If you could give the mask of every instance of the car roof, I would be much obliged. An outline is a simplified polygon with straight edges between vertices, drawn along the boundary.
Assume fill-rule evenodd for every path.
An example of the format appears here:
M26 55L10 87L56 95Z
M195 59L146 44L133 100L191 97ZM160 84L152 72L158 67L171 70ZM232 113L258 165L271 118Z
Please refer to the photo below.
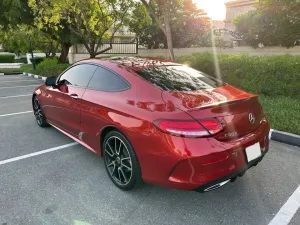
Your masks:
M88 60L84 60L80 62L89 61L90 61L101 64L101 62L106 61L120 65L131 69L135 71L162 66L172 66L181 65L165 59L153 58L134 57L132 56L120 56L115 57L112 57Z

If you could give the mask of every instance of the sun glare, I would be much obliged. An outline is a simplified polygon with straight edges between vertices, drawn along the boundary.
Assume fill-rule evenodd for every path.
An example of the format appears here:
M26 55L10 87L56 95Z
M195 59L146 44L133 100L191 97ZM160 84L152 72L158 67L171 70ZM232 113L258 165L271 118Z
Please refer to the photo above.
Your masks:
M228 0L193 0L197 5L199 8L203 9L207 12L208 16L212 18L214 20L225 20L226 10L224 3L230 1Z

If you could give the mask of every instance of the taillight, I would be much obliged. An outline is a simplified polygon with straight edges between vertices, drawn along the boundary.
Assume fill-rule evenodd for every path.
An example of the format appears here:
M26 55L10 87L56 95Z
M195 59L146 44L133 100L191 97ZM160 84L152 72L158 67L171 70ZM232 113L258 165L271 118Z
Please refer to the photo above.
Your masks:
M209 119L198 121L200 122L193 120L186 121L178 120L167 120L161 119L153 122L156 126L157 128L163 132L168 133L172 135L186 137L205 137L213 135L223 130L222 126L219 122L214 119Z
M223 126L217 121L213 119L208 119L210 120L200 120L199 122L208 130L210 134L214 135L214 134L218 133L223 130Z

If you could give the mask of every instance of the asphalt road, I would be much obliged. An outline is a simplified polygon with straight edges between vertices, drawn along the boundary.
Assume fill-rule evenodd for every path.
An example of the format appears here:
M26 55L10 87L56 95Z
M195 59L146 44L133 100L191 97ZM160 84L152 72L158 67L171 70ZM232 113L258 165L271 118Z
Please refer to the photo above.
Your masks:
M39 225L43 224L56 225L64 224L85 225L116 225L127 224L133 225L154 224L165 225L170 224L177 225L211 225L228 224L263 225L268 224L300 184L300 149L272 141L269 152L258 166L248 170L244 176L218 190L203 194L194 192L172 190L148 184L144 185L138 189L131 192L124 192L116 188L109 179L104 168L103 160L82 146L77 145L56 151L11 162L1 165L5 160L74 142L58 131L51 127L43 129L38 127L32 113L6 116L1 115L31 111L30 96L11 97L7 96L25 95L33 93L34 86L22 87L13 87L18 86L36 85L43 81L21 76L0 76L0 218L0 225ZM300 225L300 214L299 209L292 219L289 225Z

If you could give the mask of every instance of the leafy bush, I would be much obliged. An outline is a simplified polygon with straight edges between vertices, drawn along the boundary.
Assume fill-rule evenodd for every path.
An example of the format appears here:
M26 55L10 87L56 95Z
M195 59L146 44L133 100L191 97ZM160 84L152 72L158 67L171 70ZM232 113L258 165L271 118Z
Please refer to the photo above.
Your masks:
M43 76L57 76L63 72L66 69L71 65L67 64L58 64L58 58L54 57L53 59L45 59L38 65L36 73Z
M53 76L57 76L59 75L71 65L68 64L56 64L58 65L44 67L43 69L39 69L37 70L39 75L48 77Z
M11 54L0 54L0 63L14 63L14 61L15 55Z
M22 72L24 72L39 75L48 77L51 76L57 76L59 75L71 65L67 64L59 64L44 66L41 69L39 64L36 70L33 70L33 66L30 64L25 64L20 67L22 68L13 68L1 69L0 67L0 73Z
M55 57L51 59L50 58L46 58L38 65L38 69L42 70L46 67L54 66L58 64L58 59Z
M15 58L14 63L20 63L27 64L27 58L21 58L20 59L16 59Z
M218 61L222 80L252 93L263 94L267 96L286 96L294 98L300 98L300 56L285 55L277 56L251 56L239 54L237 55L218 55ZM194 68L211 75L218 77L213 55L209 53L193 53L195 54L179 57L176 61L187 64Z
M34 59L30 58L31 63L33 63L33 59L35 63L37 65L38 65L46 58L44 57L34 57Z

